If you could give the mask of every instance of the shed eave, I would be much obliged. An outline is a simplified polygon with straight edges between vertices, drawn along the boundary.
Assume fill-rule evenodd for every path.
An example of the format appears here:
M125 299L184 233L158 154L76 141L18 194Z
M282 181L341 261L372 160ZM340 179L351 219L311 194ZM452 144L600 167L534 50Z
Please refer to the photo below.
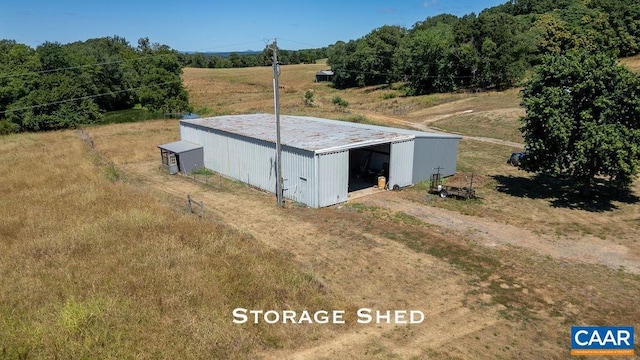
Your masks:
M159 145L158 144L158 148L169 151L173 153L180 153L194 150L199 149L204 147L187 141L181 140L173 142L165 144Z
M415 136L411 135L406 136L401 136L393 138L388 138L371 140L351 143L343 145L327 148L312 150L317 155L343 151L353 149L392 143L398 142L411 141L415 139Z

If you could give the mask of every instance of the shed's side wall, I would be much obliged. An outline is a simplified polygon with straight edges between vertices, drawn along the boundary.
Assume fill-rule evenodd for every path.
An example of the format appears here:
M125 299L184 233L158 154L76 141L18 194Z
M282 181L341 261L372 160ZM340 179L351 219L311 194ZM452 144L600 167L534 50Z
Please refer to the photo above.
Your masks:
M315 200L314 191L317 187L316 185L314 172L315 170L313 153L303 150L287 147L282 147L282 156L283 168L282 168L284 183L284 196L287 198L311 207L317 207Z
M401 142L392 143L390 147L390 164L388 184L391 189L396 185L403 187L412 185L413 167L413 163L411 160L414 156L414 140Z
M324 207L329 206L347 201L348 189L349 150L339 152L316 155L317 167L317 182L318 186L317 193L318 194L317 207Z
M456 174L458 145L460 139L453 139L449 138L445 139L429 138L415 138L415 154L413 164L413 184L429 180L429 176L433 173L437 172L436 168L440 167L440 173L444 176L450 176Z
M179 154L179 161L180 171L184 173L190 173L194 171L200 170L204 166L204 162L203 148L186 151Z
M204 166L209 169L231 178L238 180L267 191L275 193L277 166L275 144L261 140L233 134L189 124L181 124L181 139L204 146ZM314 164L313 154L307 151L287 147L283 147L282 152L284 187L284 197L314 207L313 201L314 197L311 192L315 187Z

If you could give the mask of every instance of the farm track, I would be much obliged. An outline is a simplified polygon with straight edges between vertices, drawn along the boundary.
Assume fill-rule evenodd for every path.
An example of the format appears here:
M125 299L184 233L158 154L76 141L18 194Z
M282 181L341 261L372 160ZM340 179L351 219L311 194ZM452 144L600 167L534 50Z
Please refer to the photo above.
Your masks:
M410 128L415 130L429 132L458 135L463 139L488 143L507 146L519 149L524 149L524 144L506 140L484 137L471 136L448 132L429 126L429 123L445 118L447 116L439 116L432 119L428 119L421 122L413 122L394 117L392 117L371 112L359 110L360 113L371 119L384 122L387 124L395 124Z
M626 246L613 243L591 235L584 235L571 237L536 234L529 230L507 224L501 224L486 218L465 215L449 210L431 207L427 205L419 206L416 202L401 198L387 192L359 199L359 201L369 206L377 206L408 214L426 223L451 230L466 236L482 246L504 248L508 246L514 246L526 249L556 259L589 264L604 265L614 270L624 269L629 273L640 274L640 259L631 252Z
M333 221L306 221L297 216L295 207L275 211L273 197L248 187L238 186L232 191L206 186L181 176L170 176L157 170L157 162L153 162L120 166L134 181L139 181L153 191L183 201L188 194L198 201L203 201L208 212L209 221L219 220L241 232L247 233L274 249L284 252L302 267L316 275L331 292L338 294L358 308L367 307L384 311L399 309L418 309L424 312L426 321L419 325L397 326L386 324L354 325L339 336L319 344L296 350L269 351L261 355L266 359L305 359L342 357L355 359L372 357L363 355L375 350L403 358L418 357L448 349L461 358L476 358L486 350L485 343L469 340L481 338L485 332L508 333L511 339L497 338L495 346L506 341L513 342L524 335L512 331L513 324L499 316L500 305L467 303L466 295L471 289L468 276L445 262L426 254L413 251L398 242L377 236L362 229L345 229L345 231L357 232L359 236L342 236L334 228L344 226ZM321 211L338 211L335 209L325 209Z

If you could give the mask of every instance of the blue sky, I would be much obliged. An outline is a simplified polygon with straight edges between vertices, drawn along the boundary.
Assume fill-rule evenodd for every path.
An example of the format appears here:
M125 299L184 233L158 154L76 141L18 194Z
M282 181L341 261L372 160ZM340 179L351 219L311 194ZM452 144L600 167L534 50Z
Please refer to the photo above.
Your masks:
M124 37L132 44L137 44L137 39L143 37L181 51L228 51L261 50L276 37L281 48L293 50L328 46L340 40L346 41L362 37L374 29L386 25L397 25L409 28L417 22L442 13L449 13L459 16L504 3L508 0L325 0L321 1L287 0L274 1L256 0L55 0L5 0L0 5L0 39L10 39L34 47L46 41L66 43L98 37L117 35Z

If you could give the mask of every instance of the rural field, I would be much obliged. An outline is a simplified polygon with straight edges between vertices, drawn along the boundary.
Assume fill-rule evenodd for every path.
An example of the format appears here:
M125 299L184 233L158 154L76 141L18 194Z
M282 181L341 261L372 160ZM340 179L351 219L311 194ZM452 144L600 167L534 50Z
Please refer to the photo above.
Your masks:
M179 140L178 120L159 120L85 127L81 130L0 136L0 219L0 358L204 359L569 359L571 325L640 326L640 181L635 181L632 193L612 200L561 195L565 183L531 175L505 163L510 154L523 148L518 119L524 114L517 90L404 97L397 86L340 90L313 81L315 72L329 67L322 64L283 66L280 79L281 113L329 118L462 135L458 157L458 174L447 181L465 184L473 174L478 200L458 201L427 194L425 183L397 192L382 191L329 208L311 209L290 203L278 210L272 195L215 175L200 177L200 182L184 176L171 176L161 169L158 144ZM272 70L268 67L237 69L185 69L183 77L194 110L203 116L229 114L273 112ZM233 324L232 310L238 308L271 310L345 310L346 324ZM421 310L425 320L419 324L357 324L355 313L360 308L379 310ZM186 209L187 194L205 205L202 218ZM342 110L331 103L336 95L349 102ZM639 57L625 60L629 67L640 72ZM313 106L304 102L307 90L313 92Z

